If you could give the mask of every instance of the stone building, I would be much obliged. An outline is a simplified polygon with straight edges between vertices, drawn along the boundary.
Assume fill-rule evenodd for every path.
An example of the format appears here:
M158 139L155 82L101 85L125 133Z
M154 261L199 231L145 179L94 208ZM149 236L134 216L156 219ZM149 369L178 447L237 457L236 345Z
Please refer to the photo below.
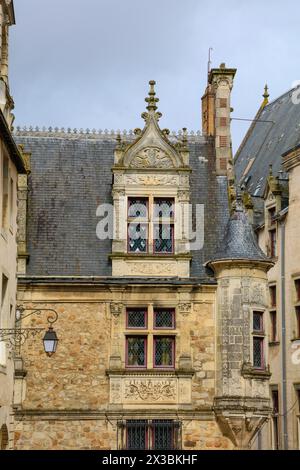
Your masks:
M13 436L12 404L13 400L14 364L12 350L8 347L6 334L3 330L14 328L17 282L16 278L17 264L17 193L18 175L26 173L22 156L15 143L11 133L11 127L13 120L13 100L10 94L8 79L8 31L10 26L14 24L14 15L13 2L1 0L0 5L0 127L0 448L5 449L13 445L9 440L9 435Z
M263 427L256 442L257 448L270 449L300 449L300 252L299 248L300 212L299 186L300 182L300 140L299 136L300 116L300 87L291 90L269 104L267 88L265 91L263 103L236 156L235 163L237 179L244 188L244 198L256 230L260 248L274 260L274 266L268 273L268 309L266 316L268 357L272 375L270 381L270 394L273 410L271 418Z
M146 110L142 115L145 127L128 134L89 131L18 129L15 138L31 160L31 172L27 184L27 220L21 219L22 247L19 268L18 303L25 308L54 309L58 314L55 330L59 338L57 351L51 358L45 355L40 341L31 338L23 345L17 373L15 409L15 449L226 449L248 447L270 414L268 352L264 331L267 303L267 272L273 264L260 249L239 197L234 194L230 126L230 97L235 71L221 64L220 68L211 70L203 100L203 134L188 134L185 128L178 135L160 128L155 83L151 80ZM23 321L25 327L45 327L46 318L32 316Z

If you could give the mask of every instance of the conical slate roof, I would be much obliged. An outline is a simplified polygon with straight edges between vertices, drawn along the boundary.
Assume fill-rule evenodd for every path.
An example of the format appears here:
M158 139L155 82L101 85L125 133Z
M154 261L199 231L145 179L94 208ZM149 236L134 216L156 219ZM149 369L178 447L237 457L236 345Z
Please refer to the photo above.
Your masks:
M234 259L238 260L271 261L262 251L259 246L252 226L249 221L244 209L238 201L237 203L236 208L230 218L225 231L225 235L220 245L210 261L211 262L219 260L225 260Z

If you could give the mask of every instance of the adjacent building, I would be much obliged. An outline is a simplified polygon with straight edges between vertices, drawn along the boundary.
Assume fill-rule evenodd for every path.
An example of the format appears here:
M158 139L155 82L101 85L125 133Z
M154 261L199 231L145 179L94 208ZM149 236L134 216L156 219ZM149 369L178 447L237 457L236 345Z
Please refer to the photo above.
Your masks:
M269 362L272 375L270 381L270 394L273 409L271 419L263 426L256 444L258 448L269 449L300 449L300 254L299 250L300 216L300 198L299 194L300 176L300 110L299 97L300 91L299 87L289 91L272 102L268 102L268 93L265 89L264 101L235 158L236 176L244 191L244 199L256 230L260 248L274 260L274 267L268 272L268 309L266 313L266 330Z
M13 118L13 100L10 94L8 79L8 37L9 27L14 24L14 15L13 2L1 0L0 5L0 127L0 449L12 448L13 434L13 409L14 353L6 336L2 330L13 329L15 325L15 317L17 282L16 274L17 270L17 212L18 200L17 196L18 182L18 177L26 173L24 162L21 154L15 143L11 133Z

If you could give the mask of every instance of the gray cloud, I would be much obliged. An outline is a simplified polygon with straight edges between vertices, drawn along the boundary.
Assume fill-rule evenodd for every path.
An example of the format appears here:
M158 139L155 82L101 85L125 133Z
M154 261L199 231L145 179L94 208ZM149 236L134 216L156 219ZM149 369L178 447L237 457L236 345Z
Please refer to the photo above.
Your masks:
M184 127L196 130L201 126L200 100L206 84L207 52L210 46L214 48L212 65L217 66L222 62L238 69L233 96L234 117L253 118L262 100L261 96L265 82L269 82L271 97L275 98L290 88L295 80L300 79L298 24L300 4L294 0L264 1L214 0L100 0L15 0L17 26L11 29L11 61L10 76L11 88L16 104L16 124L113 129L128 129L143 125L139 115L144 110L149 78L157 80L157 92L161 101L159 107L163 115L162 126L177 129ZM234 147L238 145L249 124L233 122Z

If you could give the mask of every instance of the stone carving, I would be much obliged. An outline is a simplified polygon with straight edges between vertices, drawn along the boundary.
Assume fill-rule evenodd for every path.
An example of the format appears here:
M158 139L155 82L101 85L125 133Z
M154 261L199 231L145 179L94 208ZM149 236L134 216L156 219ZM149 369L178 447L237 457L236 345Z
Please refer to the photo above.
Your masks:
M252 303L254 303L258 305L265 306L265 291L264 287L258 284L255 284L253 287L251 294L251 299Z
M130 163L130 167L139 168L173 168L174 166L171 157L165 152L161 149L156 147L150 147L142 150L132 159Z
M138 274L147 275L151 275L158 276L167 275L174 276L174 271L175 267L172 263L167 264L159 263L133 263L135 264L130 264L128 267L130 266L130 273L133 275L140 275Z
M182 303L178 305L178 310L181 315L186 316L190 314L192 305L190 304L192 303Z
M176 389L174 381L168 380L155 381L147 380L144 381L140 380L131 380L125 382L125 399L139 399L143 401L171 401L176 399Z
M168 176L148 175L144 176L140 175L131 175L126 177L126 184L140 185L153 186L175 186L178 184L177 177L175 176Z
M123 174L114 174L114 182L117 186L118 185L123 183Z
M180 184L183 186L188 186L189 184L189 176L187 175L181 175L180 178Z
M123 304L121 303L111 303L110 306L110 310L112 315L117 316L121 315L123 307Z
M190 196L190 195L189 191L180 190L179 192L178 190L178 198L181 200L189 200Z

